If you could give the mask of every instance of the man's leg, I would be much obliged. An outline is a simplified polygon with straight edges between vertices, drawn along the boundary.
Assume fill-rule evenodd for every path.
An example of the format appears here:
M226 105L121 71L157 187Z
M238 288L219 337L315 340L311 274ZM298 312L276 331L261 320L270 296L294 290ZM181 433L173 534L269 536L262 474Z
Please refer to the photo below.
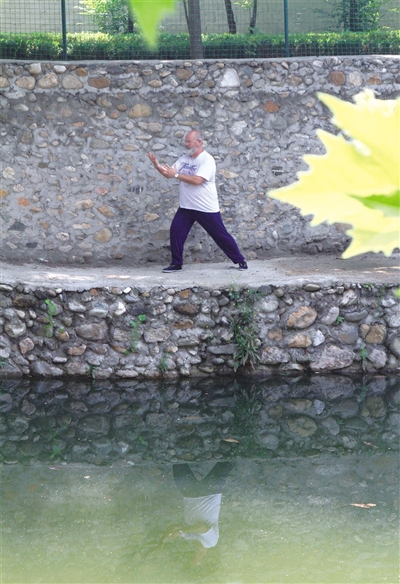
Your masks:
M173 464L173 475L175 483L181 493L185 497L198 497L198 491L199 481L197 480L190 467L188 463L182 463L178 464Z
M224 253L229 257L233 263L237 264L245 261L244 257L241 253L232 235L226 230L219 212L215 213L210 213L195 211L195 219L207 232Z
M183 266L183 252L184 244L195 221L195 219L192 215L192 211L185 209L178 208L170 228L170 242L172 261L172 265Z
M207 489L212 493L220 493L222 492L227 478L234 466L234 463L229 461L224 462L217 462L208 474L203 480L204 484L207 485Z

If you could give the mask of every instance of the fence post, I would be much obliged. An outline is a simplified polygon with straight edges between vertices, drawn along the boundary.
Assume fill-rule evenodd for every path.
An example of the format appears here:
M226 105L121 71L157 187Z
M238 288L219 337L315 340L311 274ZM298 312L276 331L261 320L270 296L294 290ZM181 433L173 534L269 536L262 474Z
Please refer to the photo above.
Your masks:
M67 45L66 34L67 30L66 23L66 7L65 0L61 0L61 6L62 28L62 34L63 56L63 60L66 61L67 59Z
M290 57L289 41L289 33L288 12L288 0L283 0L284 2L284 26L285 46L285 55L286 57Z

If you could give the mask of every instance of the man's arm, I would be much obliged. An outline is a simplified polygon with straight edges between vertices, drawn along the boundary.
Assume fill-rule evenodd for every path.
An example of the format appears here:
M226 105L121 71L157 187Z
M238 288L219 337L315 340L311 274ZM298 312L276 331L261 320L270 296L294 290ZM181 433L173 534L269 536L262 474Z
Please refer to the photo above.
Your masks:
M149 152L148 151L147 156L151 161L158 172L164 176L166 176L165 171L165 167L159 163L157 159L155 154L151 152Z
M206 523L198 523L193 525L189 526L185 524L179 525L173 525L168 528L162 537L162 543L174 541L179 535L183 532L187 534L201 534L205 533L210 529L210 525Z
M188 175L179 173L177 178L181 181L191 185L195 185L197 186L202 184L205 180L203 177L194 175ZM163 174L167 178L174 178L176 174L176 167L170 167L169 165L165 165Z
M165 177L170 179L175 177L177 172L175 166L172 167L168 165L161 165L158 161L154 153L150 152L146 154L153 164L157 171ZM195 185L200 185L206 180L202 177L198 176L193 176L179 173L178 178L179 180L188 184Z

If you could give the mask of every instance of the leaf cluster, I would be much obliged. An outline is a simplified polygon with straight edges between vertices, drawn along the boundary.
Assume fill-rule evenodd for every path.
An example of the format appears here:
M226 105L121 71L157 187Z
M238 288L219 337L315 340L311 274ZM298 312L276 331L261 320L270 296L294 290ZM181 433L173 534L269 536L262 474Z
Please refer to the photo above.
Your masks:
M243 291L240 295L233 298L238 310L234 316L230 324L230 328L233 333L234 340L236 345L234 357L234 372L241 366L249 364L252 368L260 359L258 352L259 342L257 336L257 331L255 307L255 301L263 295L257 290L249 288Z
M400 116L400 100L376 100L372 91L366 90L353 97L354 105L327 94L319 94L319 98L335 114L332 120L342 133L336 136L320 129L317 133L327 151L323 156L305 155L303 159L309 167L308 171L298 173L299 182L270 192L270 196L299 207L304 215L314 214L311 226L326 221L348 223L353 227L348 231L353 241L342 257L347 258L367 252L382 252L388 256L400 245L399 228L400 195L399 180L400 142L399 138Z
M139 324L143 324L146 322L147 318L145 314L139 314L136 320L132 318L129 322L131 329L131 341L129 350L127 350L127 353L132 352L136 352L138 349L138 343L140 336Z

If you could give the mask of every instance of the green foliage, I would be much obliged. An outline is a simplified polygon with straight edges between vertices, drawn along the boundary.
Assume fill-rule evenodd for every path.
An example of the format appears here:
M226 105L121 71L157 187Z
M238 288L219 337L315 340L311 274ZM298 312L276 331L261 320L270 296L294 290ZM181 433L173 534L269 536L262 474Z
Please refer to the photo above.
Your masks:
M158 368L161 374L164 375L168 369L167 356L166 352L165 354L164 352L158 364Z
M130 320L129 323L131 327L131 342L130 347L127 353L132 352L136 352L138 349L138 341L140 337L139 325L146 322L147 318L145 314L140 314L137 318L137 320L133 319Z
M94 23L98 28L100 32L114 34L125 34L134 32L133 25L133 21L128 9L128 0L79 0L79 6L77 7L81 14L90 16Z
M333 323L333 325L337 326L341 324L344 320L344 317L340 316L339 315Z
M265 456L265 450L259 445L258 424L259 417L258 413L262 407L262 397L260 392L254 389L254 387L248 388L244 387L239 389L235 393L235 407L233 410L234 415L233 428L233 433L238 439L238 443L235 449L235 454L243 456Z
M362 360L364 360L368 358L368 353L366 348L364 344L359 350L359 356L360 356Z
M61 457L59 456L63 453L57 444L58 443L53 442L51 445L52 454L50 455L50 459L53 460L56 458Z
M230 291L230 296L239 310L234 316L230 324L236 346L234 357L234 371L236 372L239 367L248 364L252 367L260 360L258 353L259 342L257 336L257 329L255 317L255 302L263 295L257 290L249 288L238 294L236 290Z
M0 369L1 369L8 365L8 360L3 358L4 357L0 357Z
M93 60L147 60L151 59L162 60L190 59L190 39L187 33L178 34L160 33L158 40L158 46L154 49L149 48L143 36L139 34L129 34L89 33L67 33L67 57L68 61ZM400 31L378 30L377 31L354 33L355 32L337 33L332 32L296 34L289 35L289 48L291 57L315 56L379 54L389 54L398 55L400 51ZM210 59L221 58L243 59L248 58L273 58L286 57L284 35L246 34L227 34L202 35L204 58ZM62 35L53 33L0 33L0 59L37 60L53 60L62 59Z
M32 60L43 59L56 60L62 58L62 38L61 34L51 33L0 33L0 57L5 59Z
M149 6L148 0L128 0L128 2L131 12L134 12L144 38L148 46L155 48L157 47L158 37L158 29L161 21L165 14L174 11L176 0L151 0L151 5Z
M51 318L57 314L57 308L55 304L52 300L46 298L45 303L47 306L47 310L48 314Z
M146 446L148 445L148 443L145 437L141 435L137 434L134 434L131 436L132 440L138 441L141 445Z
M362 369L365 370L366 366L366 361L368 358L368 352L365 345L363 344L362 344L358 352L358 354L361 359L362 365Z
M53 317L57 314L57 308L53 301L49 299L46 299L45 301L46 307L47 305L48 322L45 327L46 331L46 337L50 337L49 338L53 336L53 330L55 325Z
M317 11L331 16L333 20L333 26L342 28L346 31L351 31L355 32L375 30L379 28L379 22L382 16L382 8L388 4L389 0L328 0L326 5L330 5L329 10L321 10Z
M398 162L400 157L399 127L400 123L400 100L378 100L370 89L366 89L353 97L354 104L342 100L330 94L319 93L318 97L334 114L332 121L342 132L341 136L332 134L321 129L317 130L317 134L324 146L326 152L322 155L304 155L303 159L310 169L298 173L298 182L269 192L270 196L299 207L304 215L313 214L311 226L327 221L331 223L340 222L350 224L348 233L353 239L341 257L346 258L370 252L382 252L388 256L399 246L399 222L400 200Z
M50 429L48 435L48 439L49 437L51 451L50 460L54 460L56 458L60 458L61 454L62 456L62 451L60 447L60 443L58 438L57 437L57 431L53 429Z

